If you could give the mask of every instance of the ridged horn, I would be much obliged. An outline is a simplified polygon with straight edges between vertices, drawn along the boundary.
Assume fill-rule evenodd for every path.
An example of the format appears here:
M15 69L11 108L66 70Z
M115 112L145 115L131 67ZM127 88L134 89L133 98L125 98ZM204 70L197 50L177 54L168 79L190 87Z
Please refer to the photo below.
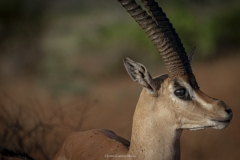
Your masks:
M191 74L192 72L191 66L188 59L187 55L181 41L172 25L166 15L154 0L142 0L149 13L151 16L136 3L135 0L118 0L127 11L135 20L141 27L152 41L159 52L160 53L168 71L169 77L176 77L185 74Z

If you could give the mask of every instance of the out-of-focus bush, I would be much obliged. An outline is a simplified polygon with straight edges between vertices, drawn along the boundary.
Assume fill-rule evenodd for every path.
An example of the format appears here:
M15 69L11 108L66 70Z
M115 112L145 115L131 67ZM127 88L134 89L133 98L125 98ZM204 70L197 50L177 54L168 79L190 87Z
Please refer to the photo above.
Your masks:
M0 3L0 54L1 58L0 63L0 71L5 75L11 75L18 74L24 72L30 73L35 72L39 62L43 56L41 49L41 42L40 40L43 29L44 23L42 20L45 10L47 6L47 0L33 0L35 1L27 0L1 0Z
M223 50L239 49L240 40L240 31L236 28L240 28L240 21L239 23L240 16L239 12L240 8L240 4L237 0L224 1L220 0L220 1L213 0L209 1L200 1L196 0L192 1L186 0L180 2L172 0L172 1L168 3L167 8L169 11L169 17L174 25L182 40L184 45L189 53L193 47L197 45L197 52L201 54L196 54L196 57L204 59L217 56L224 52Z

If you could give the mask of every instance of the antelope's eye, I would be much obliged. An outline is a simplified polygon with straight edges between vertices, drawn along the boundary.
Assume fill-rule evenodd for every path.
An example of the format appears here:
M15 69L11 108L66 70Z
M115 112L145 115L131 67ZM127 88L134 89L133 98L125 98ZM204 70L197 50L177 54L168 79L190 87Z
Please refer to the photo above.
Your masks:
M185 88L181 88L176 90L175 89L174 93L177 97L181 97L185 95L186 91L186 89Z

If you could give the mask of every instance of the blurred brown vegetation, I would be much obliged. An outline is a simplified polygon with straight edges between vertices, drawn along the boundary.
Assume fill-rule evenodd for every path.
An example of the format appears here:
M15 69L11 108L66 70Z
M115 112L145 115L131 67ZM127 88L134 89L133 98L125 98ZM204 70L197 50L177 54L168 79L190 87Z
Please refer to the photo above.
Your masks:
M140 28L134 21L116 1L72 0L34 0L0 0L0 146L26 152L36 159L51 160L68 134L73 131L80 130L87 130L95 128L104 128L112 130L126 139L130 139L132 119L133 114L141 88L131 81L124 69L122 59L127 56L146 65L154 76L166 72L159 56L154 47ZM193 69L202 90L211 96L223 100L233 109L234 119L228 128L222 131L210 129L195 132L184 131L181 141L182 149L182 159L187 160L240 160L240 131L239 127L240 119L240 85L239 87L240 51L240 8L239 1L235 0L225 1L221 0L199 1L181 0L183 1L171 0L166 2L158 1L160 5L167 14L180 36L188 52L197 45L196 55L193 64ZM7 159L1 155L0 159Z

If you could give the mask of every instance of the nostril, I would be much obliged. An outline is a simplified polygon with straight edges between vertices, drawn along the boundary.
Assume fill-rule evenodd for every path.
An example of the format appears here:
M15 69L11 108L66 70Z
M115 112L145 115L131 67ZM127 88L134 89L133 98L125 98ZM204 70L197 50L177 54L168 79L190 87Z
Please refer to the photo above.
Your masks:
M225 112L229 113L227 114L232 114L232 110L230 109L225 109Z

